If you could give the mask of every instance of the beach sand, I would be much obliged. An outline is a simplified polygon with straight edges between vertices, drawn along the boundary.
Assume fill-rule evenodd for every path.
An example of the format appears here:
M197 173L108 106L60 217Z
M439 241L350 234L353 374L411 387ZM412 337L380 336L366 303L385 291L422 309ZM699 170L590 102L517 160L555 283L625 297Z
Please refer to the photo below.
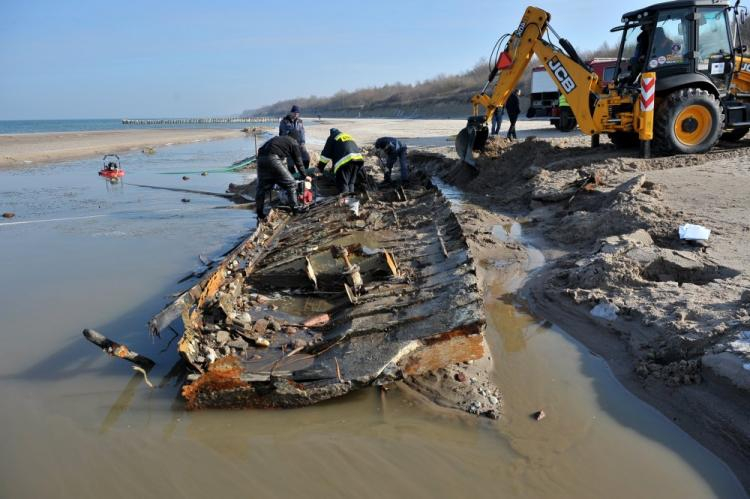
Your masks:
M101 156L105 154L141 150L147 147L159 148L167 145L219 139L243 137L244 133L236 129L135 129L129 130L14 134L0 134L0 168L26 167L53 162ZM448 119L418 120L408 119L323 119L305 118L307 145L311 151L320 151L328 136L330 128L337 128L353 135L360 146L370 146L379 136L397 136L411 147L432 147L452 146L456 134L465 126L466 120ZM521 137L532 135L545 139L566 136L544 121L518 121L517 128ZM276 134L277 130L275 124L260 129ZM507 131L508 119L503 124L503 134Z
M100 155L138 150L148 147L158 148L167 145L230 138L238 138L244 135L240 130L234 129L135 129L131 130L74 132L15 134L0 134L0 168L6 168L85 158Z

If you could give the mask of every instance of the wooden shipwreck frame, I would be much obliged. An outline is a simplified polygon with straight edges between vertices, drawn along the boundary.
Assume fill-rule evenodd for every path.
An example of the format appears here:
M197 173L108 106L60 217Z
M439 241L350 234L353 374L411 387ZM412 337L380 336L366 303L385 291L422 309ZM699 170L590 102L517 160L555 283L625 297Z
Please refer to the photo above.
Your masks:
M213 271L156 316L149 325L156 335L180 315L185 328L177 348L193 372L181 391L189 408L228 407L292 407L308 405L345 394L356 389L418 375L485 356L483 299L471 255L460 226L447 200L426 178L406 189L369 192L358 197L324 199L306 214L293 216L276 210Z

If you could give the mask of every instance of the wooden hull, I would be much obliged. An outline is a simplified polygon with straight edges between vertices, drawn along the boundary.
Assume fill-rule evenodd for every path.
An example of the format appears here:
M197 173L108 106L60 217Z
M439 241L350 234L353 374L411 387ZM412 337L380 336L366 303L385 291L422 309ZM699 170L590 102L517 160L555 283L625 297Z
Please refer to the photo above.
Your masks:
M298 407L340 396L357 389L426 373L448 365L485 357L483 302L474 264L460 226L447 201L426 179L424 185L408 190L371 192L359 199L358 211L338 198L325 199L304 215L292 216L274 211L267 221L231 253L217 269L152 320L152 331L156 333L181 314L185 330L177 348L194 372L182 392L189 408L220 407Z

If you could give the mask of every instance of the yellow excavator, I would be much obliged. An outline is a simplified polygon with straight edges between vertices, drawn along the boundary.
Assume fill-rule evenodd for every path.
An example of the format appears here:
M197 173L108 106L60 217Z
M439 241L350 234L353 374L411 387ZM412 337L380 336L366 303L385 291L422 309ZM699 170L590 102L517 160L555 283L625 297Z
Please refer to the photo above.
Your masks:
M550 24L551 14L539 8L528 7L517 29L499 40L497 47L501 48L483 90L471 98L473 114L456 138L456 153L467 163L476 168L473 151L482 151L488 138L487 124L517 86L526 68L536 56L566 99L581 131L592 137L592 146L598 146L600 134L606 134L616 146L640 146L643 157L649 157L652 149L660 154L701 153L710 149L719 139L739 141L750 130L750 56L744 56L747 47L742 44L740 25L746 21L746 7L715 0L678 0L654 5L624 14L621 26L613 28L612 32L622 32L613 83L603 84L595 72L579 56L569 41L559 37ZM490 96L485 92L496 76L497 81ZM502 48L501 44L506 38L508 43ZM553 44L550 34L558 41Z

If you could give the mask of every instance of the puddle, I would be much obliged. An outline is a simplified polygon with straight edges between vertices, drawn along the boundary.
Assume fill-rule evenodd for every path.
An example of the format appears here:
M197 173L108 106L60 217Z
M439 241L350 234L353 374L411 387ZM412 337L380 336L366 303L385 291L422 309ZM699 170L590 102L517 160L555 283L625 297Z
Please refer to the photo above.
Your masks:
M504 472L506 480L517 480L516 486L524 492L512 497L697 497L745 497L741 487L725 464L662 415L626 390L616 379L602 359L559 329L534 319L520 306L507 299L508 289L501 273L495 272L486 297L488 317L487 337L495 359L494 379L503 393L505 414L499 429L516 455L517 469ZM537 422L530 415L539 410L546 412L546 418Z
M527 241L523 236L522 225L515 221L509 224L492 226L491 234L501 242L516 242L525 246L527 256L527 260L524 266L524 270L528 272L540 267L545 263L545 258L542 252Z

